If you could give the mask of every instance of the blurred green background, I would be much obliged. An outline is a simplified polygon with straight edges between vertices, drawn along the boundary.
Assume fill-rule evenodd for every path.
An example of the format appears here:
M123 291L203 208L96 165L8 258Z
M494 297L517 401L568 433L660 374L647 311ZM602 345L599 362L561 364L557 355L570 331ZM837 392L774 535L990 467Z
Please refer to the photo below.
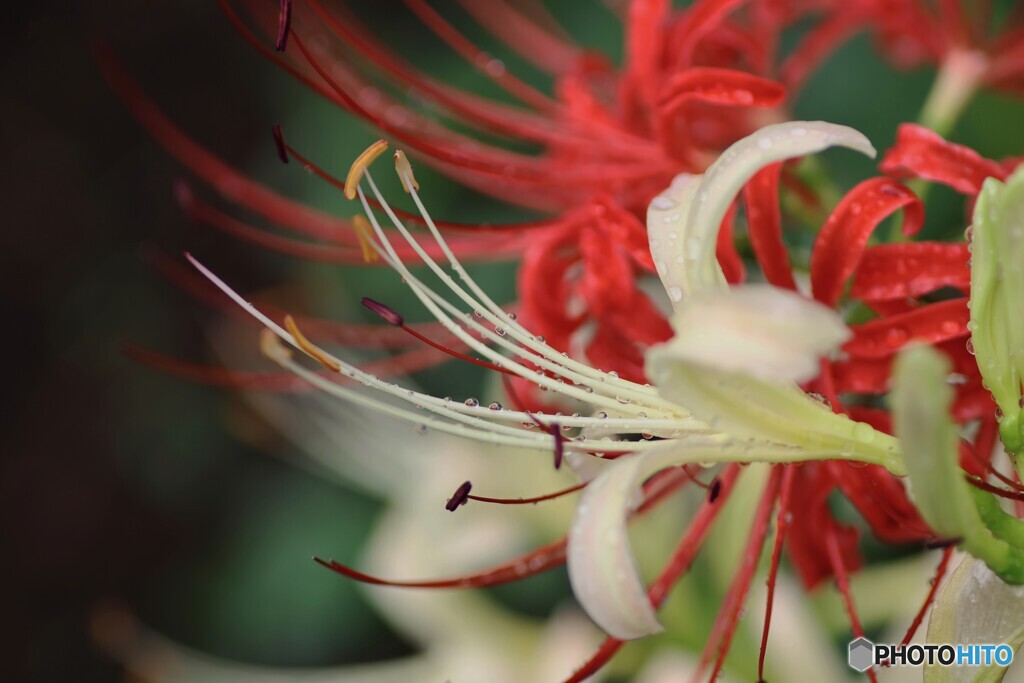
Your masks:
M327 186L277 161L269 133L272 123L282 122L290 141L339 173L375 134L279 73L236 36L213 2L40 2L12 4L14 30L3 43L3 239L0 299L9 348L0 467L0 596L4 681L120 681L120 669L92 646L87 626L98 605L122 604L152 627L184 644L229 658L274 665L324 665L395 656L409 650L349 583L311 562L312 553L354 560L382 504L366 494L293 464L300 454L229 393L163 376L128 361L119 352L120 341L133 341L183 358L210 359L206 331L218 316L156 275L141 256L152 247L175 256L187 248L244 290L298 282L309 308L329 316L359 319L358 294L385 296L397 288L386 274L311 265L263 251L188 222L175 204L170 187L184 172L145 135L106 86L90 55L90 41L107 38L144 88L178 125L228 160L274 186L326 209L350 211ZM933 75L930 69L894 74L860 37L834 56L795 107L798 118L821 118L858 127L882 150L892 142L898 122L914 119ZM360 11L380 35L429 72L488 95L501 96L414 20L398 3L378 2ZM997 95L983 94L974 102L953 136L992 157L1022 153L1021 106ZM419 170L435 215L460 221L505 219L524 216ZM597 2L549 3L581 43L620 57L619 25L606 6ZM461 396L483 392L480 374L460 368L458 375L436 370L417 378L434 393ZM962 229L962 208L952 194L937 190L929 230L943 236ZM535 612L567 594L563 574L530 588ZM842 186L871 174L871 163L846 156L829 166ZM512 300L512 266L489 270L486 285L499 301ZM545 79L496 45L489 48L543 88ZM463 16L442 1L446 16Z

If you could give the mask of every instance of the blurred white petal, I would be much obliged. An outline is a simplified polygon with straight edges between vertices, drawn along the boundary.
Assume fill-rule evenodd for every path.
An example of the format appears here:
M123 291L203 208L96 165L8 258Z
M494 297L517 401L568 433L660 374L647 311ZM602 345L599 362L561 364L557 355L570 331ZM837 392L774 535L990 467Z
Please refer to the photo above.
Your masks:
M981 561L966 555L939 592L930 618L926 642L937 644L993 644L1008 643L1015 652L1024 642L1024 586L1012 586L1004 582ZM930 683L966 683L976 681L1002 681L1003 667L958 667L926 667L924 680ZM1016 665L1015 670L1020 674L1020 668ZM1011 680L1022 680L1018 677Z
M694 294L679 307L672 321L676 335L658 350L663 360L673 359L721 370L740 373L767 380L783 382L805 382L818 375L820 357L830 354L852 334L836 312L796 293L767 285L736 286L727 290L707 290Z

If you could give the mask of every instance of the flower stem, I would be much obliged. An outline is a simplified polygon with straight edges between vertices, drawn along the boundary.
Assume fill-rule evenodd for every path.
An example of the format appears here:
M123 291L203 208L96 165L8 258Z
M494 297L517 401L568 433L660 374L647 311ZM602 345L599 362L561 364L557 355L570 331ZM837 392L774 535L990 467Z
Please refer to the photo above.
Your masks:
M955 48L949 52L942 63L916 122L946 138L950 134L977 90L988 67L987 57L979 51L963 48ZM921 200L925 200L929 184L918 179L906 183ZM890 242L906 241L901 232L900 221L894 220L890 227Z
M949 53L939 69L935 81L918 117L918 123L945 137L950 133L969 102L975 94L988 65L986 56L978 51L966 49L954 49Z

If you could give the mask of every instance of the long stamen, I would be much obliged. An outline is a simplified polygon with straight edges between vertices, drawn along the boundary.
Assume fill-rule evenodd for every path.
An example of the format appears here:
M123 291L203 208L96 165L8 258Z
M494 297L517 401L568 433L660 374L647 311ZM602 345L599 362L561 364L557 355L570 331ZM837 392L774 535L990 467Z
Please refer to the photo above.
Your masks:
M554 499L577 492L586 487L587 483L583 483L548 494L529 498L500 498L471 495L466 496L468 499L481 502L508 505L534 504Z
M782 474L782 468L777 466L772 468L756 512L752 526L752 532L746 545L739 569L730 586L723 604L709 637L695 678L701 674L714 648L717 649L715 664L709 679L713 681L717 679L729 650L738 623L739 613L742 609L761 555L770 522L770 516L777 500Z
M983 480L971 475L965 475L966 482L977 488L994 494L1007 499L1018 501L1024 501L1024 492L1015 490L1009 490L990 484Z
M954 550L954 546L947 546L944 550L935 575L930 582L930 589L922 605L900 643L905 646L909 644L923 621L925 615L933 603L941 583L948 569L948 566Z
M765 607L765 616L758 661L758 683L764 683L764 667L773 608L774 596L781 555L786 535L791 524L791 516L790 499L793 483L797 472L796 468L785 466L778 502L778 507L776 525L776 535L773 547L767 585L767 593Z
M290 31L292 8L291 0L280 0L278 33L275 45L276 50L280 52L286 51L287 41Z
M556 352L545 344L538 343L504 313L499 317L487 308L500 309L489 298L485 308L464 290L427 255L390 209L377 189L370 174L366 172L365 177L376 197L396 228L422 259L447 287L473 309L475 314L493 324L495 332L486 328L469 319L465 324L477 331L495 344L529 360L542 368L559 374L577 384L594 381L568 370L572 361ZM358 191L379 240L389 256L388 263L402 275L406 283L439 320L480 354L524 377L528 377L529 370L518 363L489 349L471 337L447 315L439 309L444 309L462 318L461 313L451 304L421 283L405 266L398 257L372 212L360 187ZM598 380L589 392L541 376L532 378L537 384L589 403L609 407L616 411L637 414L654 405L678 415L682 412L678 407L656 398L643 395L638 384L624 383L621 388L605 385L621 382L616 378L587 368L587 372ZM538 349L541 355L533 356L495 331L505 331L508 324L514 338L525 346ZM444 250L448 249L443 239L424 212L424 218L438 244ZM460 266L452 266L471 289L480 290ZM420 211L425 211L414 190L412 194Z
M405 331L414 338L455 358L498 372L511 375L516 374L506 369L491 363L463 354L435 341L413 329L406 326L401 316L388 307L367 297L363 297L362 305L378 314L387 322Z
M446 311L461 318L465 315L441 296L424 285L399 259L386 235L371 211L365 196L359 187L358 192L381 246L386 252L388 263L400 273L408 286L440 322L477 352L522 377L531 379L539 385L586 402L611 408L617 412L640 413L645 406L641 404L631 406L611 398L602 390L599 396L592 386L590 392L554 381L542 375L533 377L528 368L492 350L469 335ZM479 308L479 304L449 276L426 254L393 213L376 188L368 171L366 178L385 211L406 240L449 289L474 309L474 313L494 324L496 329L492 331L468 318L464 324L497 345L507 349L544 369L557 373L576 382L587 381L568 372L563 364L553 359L555 352L545 345L548 357L534 356L506 339L504 334L498 334L497 330L504 331L501 320L486 310ZM464 278L467 283L472 283L472 279ZM674 413L682 412L676 406ZM568 360L562 356L559 361Z
M314 557L314 561L344 576L366 584L394 587L417 588L448 588L465 589L489 587L517 581L546 571L565 563L565 538L541 547L513 560L476 573L454 578L423 581L400 581L383 579L356 570L333 560L324 560Z
M516 321L512 319L470 278L465 275L465 269L448 246L427 211L414 187L410 193L427 227L447 258L453 271L461 276L463 280L473 293L497 319L492 323L500 326L521 344L535 353L543 356L554 355L553 349L537 341L533 335ZM634 383L614 377L609 377L584 364L570 359L562 358L557 361L567 370L588 378L610 383L618 391L634 395L641 401L656 402L656 393L652 388L640 386ZM376 193L371 178L367 178ZM403 176L403 183L409 182ZM399 176L404 173L399 168Z
M836 586L843 600L851 625L854 636L858 638L865 636L864 631L857 614L850 588L848 574L842 558L835 529L831 527L826 533L826 545L828 557L835 577ZM873 669L869 668L866 672L872 683L877 683L877 678Z

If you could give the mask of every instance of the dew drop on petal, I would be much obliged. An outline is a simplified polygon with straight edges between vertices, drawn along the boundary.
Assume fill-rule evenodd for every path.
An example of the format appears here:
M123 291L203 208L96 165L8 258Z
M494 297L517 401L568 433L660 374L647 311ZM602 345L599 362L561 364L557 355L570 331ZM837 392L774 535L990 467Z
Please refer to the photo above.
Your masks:
M907 342L909 336L906 329L899 327L893 327L887 331L885 341L888 346L892 348L900 347Z
M473 397L465 399L465 405L471 407L475 407L479 406L479 400Z
M874 429L869 425L859 421L854 427L854 437L859 441L863 443L869 443L874 440L876 433Z
M488 407L490 410L495 411L499 411L503 410L503 407L501 403L497 402L492 402Z
M650 206L655 209L660 210L669 210L675 207L676 205L675 201L665 196L659 195L652 200Z

